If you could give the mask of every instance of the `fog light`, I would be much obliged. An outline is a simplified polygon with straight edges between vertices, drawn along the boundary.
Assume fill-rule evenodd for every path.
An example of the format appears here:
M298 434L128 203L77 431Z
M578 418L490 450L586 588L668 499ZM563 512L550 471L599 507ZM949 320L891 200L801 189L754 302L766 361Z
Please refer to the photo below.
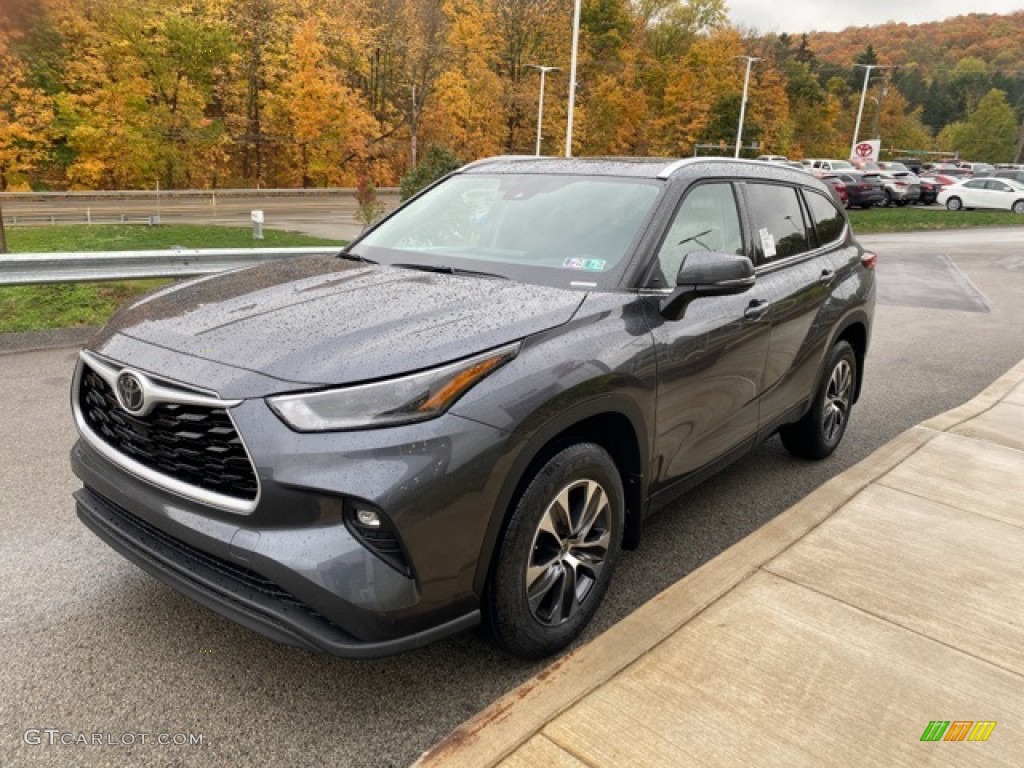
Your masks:
M359 524L365 527L375 529L380 528L381 524L380 518L376 512L368 509L363 509L361 508L356 510L356 518Z

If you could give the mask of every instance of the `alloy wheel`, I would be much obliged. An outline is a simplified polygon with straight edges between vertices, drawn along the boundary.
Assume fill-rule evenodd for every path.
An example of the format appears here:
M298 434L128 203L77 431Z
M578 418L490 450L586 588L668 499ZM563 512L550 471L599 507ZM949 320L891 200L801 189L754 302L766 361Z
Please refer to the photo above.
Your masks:
M599 579L607 558L610 541L611 509L609 498L603 487L592 479L576 480L564 487L548 505L535 532L526 569L525 585L530 612L537 621L546 626L555 626L565 622L578 611Z
M825 394L825 402L823 412L823 433L826 440L830 443L840 435L845 425L851 402L853 375L850 363L845 359L840 361L833 370Z

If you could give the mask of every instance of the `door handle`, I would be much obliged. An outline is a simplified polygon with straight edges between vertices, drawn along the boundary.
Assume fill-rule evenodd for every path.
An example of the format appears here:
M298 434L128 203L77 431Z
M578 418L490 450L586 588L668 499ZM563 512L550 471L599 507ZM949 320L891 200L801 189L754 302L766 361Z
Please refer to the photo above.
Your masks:
M819 283L825 284L829 284L833 279L836 273L832 270L824 269L821 273L819 277Z
M743 313L745 318L757 320L765 313L768 308L768 301L765 299L752 299Z

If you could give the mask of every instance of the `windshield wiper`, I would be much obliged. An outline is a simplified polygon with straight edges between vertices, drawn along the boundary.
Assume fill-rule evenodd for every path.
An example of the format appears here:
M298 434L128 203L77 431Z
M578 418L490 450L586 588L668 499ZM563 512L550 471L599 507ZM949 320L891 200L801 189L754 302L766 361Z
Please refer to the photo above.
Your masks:
M347 251L342 251L337 254L338 258L369 264L378 264L378 262L366 258L366 257Z
M428 272L455 275L476 276L497 279L508 280L505 276L489 272L472 270L447 266L404 263L389 265L398 268L410 269Z
M696 241L700 245L707 250L711 249L699 239L711 233L711 228L704 231L679 241L676 246L682 245L692 241Z

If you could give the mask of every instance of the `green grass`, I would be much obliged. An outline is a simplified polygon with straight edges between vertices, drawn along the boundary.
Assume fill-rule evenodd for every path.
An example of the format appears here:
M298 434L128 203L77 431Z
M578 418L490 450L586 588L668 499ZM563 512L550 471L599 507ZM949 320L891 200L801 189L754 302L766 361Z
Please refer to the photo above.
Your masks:
M93 226L9 227L6 231L9 249L13 253L105 251L161 249L177 246L197 248L238 247L290 247L341 243L307 236L272 230L264 230L265 240L253 241L250 229L180 225L164 225L153 227L137 225L97 225ZM170 281L161 279L29 286L0 287L0 333L99 325L105 322L122 303Z
M335 242L298 234L273 230L264 230L264 241L252 240L251 229L210 226L184 225L162 225L153 227L142 225L77 225L71 226L6 227L9 250L13 253L98 251L163 249L178 245L191 248L217 248L290 247L320 245Z
M892 208L876 208L865 210L850 210L849 216L854 232L860 234L1004 226L1024 226L1024 215L1003 211L949 211L935 207L925 208L907 206Z

